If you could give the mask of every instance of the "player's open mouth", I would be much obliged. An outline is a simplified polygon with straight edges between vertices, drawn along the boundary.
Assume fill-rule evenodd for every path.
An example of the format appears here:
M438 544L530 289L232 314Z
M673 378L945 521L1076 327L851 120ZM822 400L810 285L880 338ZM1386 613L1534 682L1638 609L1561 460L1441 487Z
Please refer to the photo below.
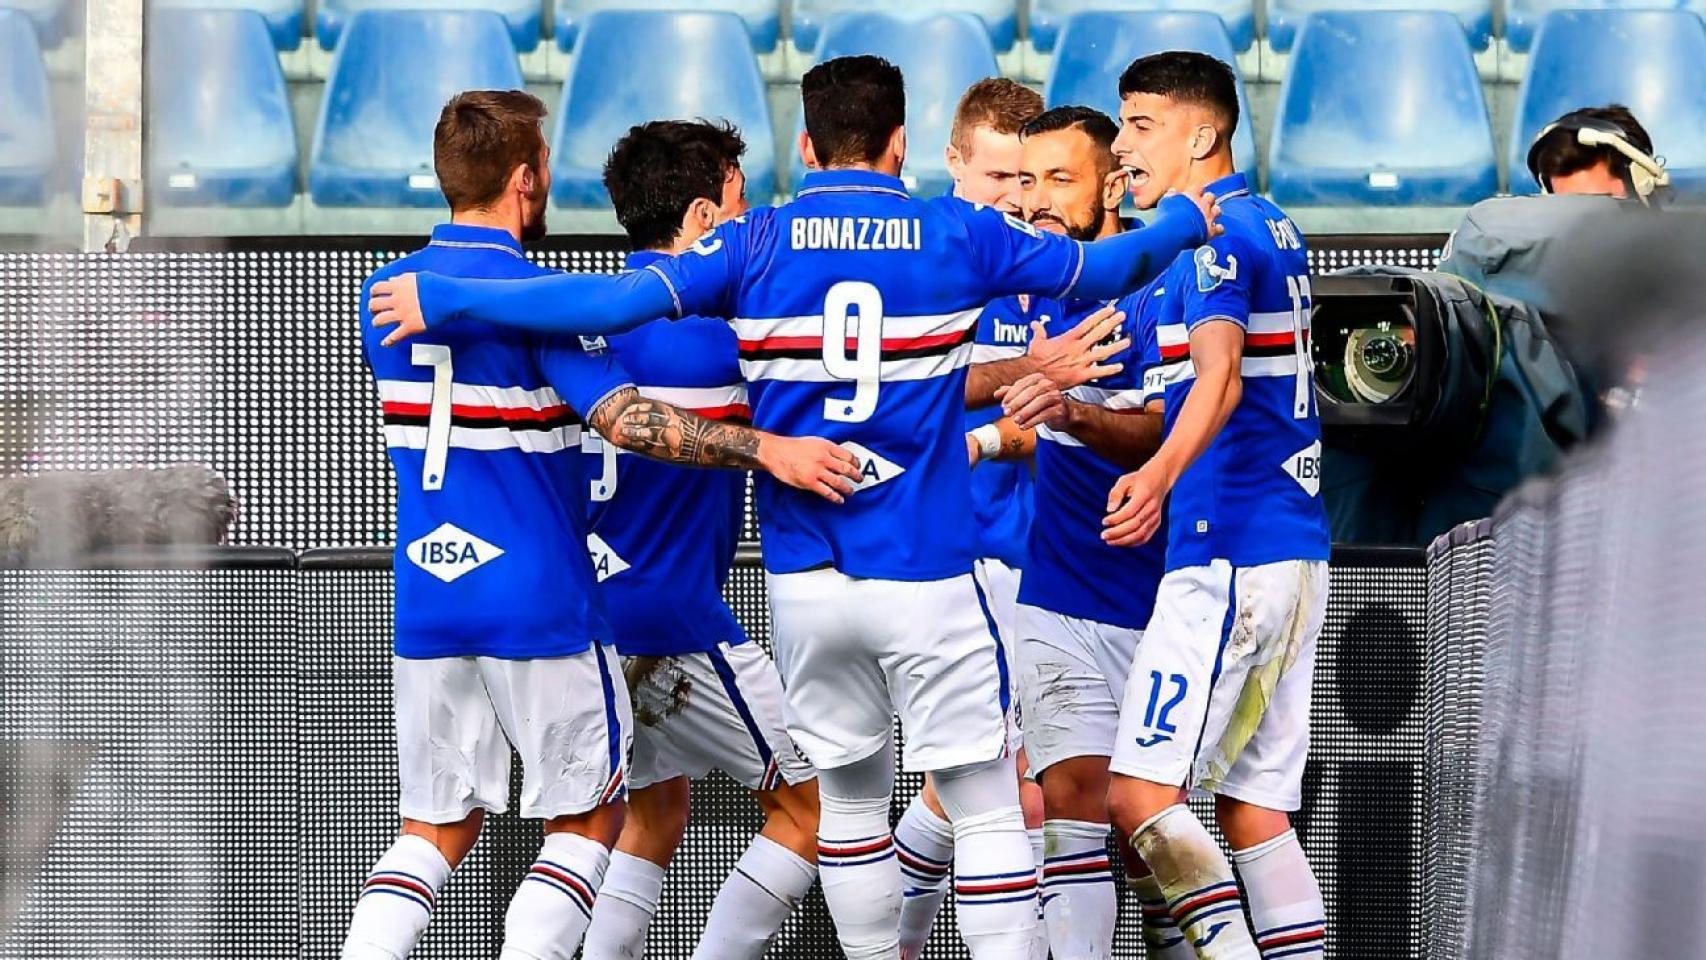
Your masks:
M1129 191L1135 192L1147 184L1150 178L1149 172L1140 168L1128 165L1125 169L1129 178Z

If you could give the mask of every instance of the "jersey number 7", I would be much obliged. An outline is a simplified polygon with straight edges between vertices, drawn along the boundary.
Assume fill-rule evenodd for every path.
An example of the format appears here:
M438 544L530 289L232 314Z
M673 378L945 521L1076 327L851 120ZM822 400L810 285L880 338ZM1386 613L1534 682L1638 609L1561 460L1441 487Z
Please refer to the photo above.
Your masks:
M437 344L416 343L412 346L411 363L417 366L431 366L433 370L432 388L422 478L422 489L428 491L440 490L443 485L452 418L453 369L452 356L449 347Z
M872 284L860 281L843 281L835 284L827 291L823 318L822 359L827 372L836 379L854 381L857 385L849 398L825 398L824 418L834 422L858 423L869 419L875 411L880 387L883 311L881 292ZM849 322L855 324L853 355L848 356Z

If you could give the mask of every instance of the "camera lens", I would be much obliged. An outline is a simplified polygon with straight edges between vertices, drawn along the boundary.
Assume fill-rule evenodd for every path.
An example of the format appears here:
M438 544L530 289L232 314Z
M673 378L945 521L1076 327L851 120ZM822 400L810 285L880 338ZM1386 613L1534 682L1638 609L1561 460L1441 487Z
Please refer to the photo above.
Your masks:
M1345 372L1347 384L1359 400L1371 403L1386 403L1401 393L1408 384L1414 368L1414 348L1409 338L1414 334L1408 330L1384 323L1351 331L1346 341L1345 356Z

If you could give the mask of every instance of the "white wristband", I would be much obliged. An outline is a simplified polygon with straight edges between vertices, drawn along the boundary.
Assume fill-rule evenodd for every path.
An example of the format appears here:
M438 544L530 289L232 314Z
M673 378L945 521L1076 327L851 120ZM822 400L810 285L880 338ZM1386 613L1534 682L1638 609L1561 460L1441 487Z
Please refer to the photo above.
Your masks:
M994 459L1000 454L1002 443L1001 434L997 425L993 422L978 427L970 431L968 435L976 442L980 453L980 459Z

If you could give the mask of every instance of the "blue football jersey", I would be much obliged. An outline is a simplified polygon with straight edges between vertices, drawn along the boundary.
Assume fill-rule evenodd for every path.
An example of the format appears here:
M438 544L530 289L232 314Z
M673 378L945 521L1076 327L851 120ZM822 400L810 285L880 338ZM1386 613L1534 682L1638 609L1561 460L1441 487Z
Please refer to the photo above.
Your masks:
M1302 236L1290 219L1272 203L1251 193L1242 173L1218 180L1208 188L1221 200L1223 235L1177 258L1150 293L1160 299L1157 338L1160 382L1164 384L1167 429L1171 431L1195 378L1189 350L1189 332L1201 323L1226 319L1245 329L1241 400L1209 448L1180 477L1169 498L1168 569L1198 566L1219 558L1241 567L1286 560L1327 560L1331 549L1326 516L1320 497L1321 435L1309 348L1311 301L1307 256Z
M1157 537L1137 548L1112 547L1101 539L1108 493L1126 469L1094 452L1068 433L1041 426L1037 428L1035 514L1030 537L1030 562L1021 578L1019 602L1074 617L1141 631L1148 624L1164 567L1165 537ZM1142 413L1146 401L1160 397L1144 393L1146 344L1153 344L1156 335L1155 318L1141 307L1147 290L1120 300L1118 307L1127 317L1114 339L1129 333L1132 345L1112 359L1124 366L1120 372L1070 389L1067 396L1077 401L1135 415ZM1050 335L1066 332L1102 306L1103 302L1078 300L1049 304L1044 310Z
M997 212L949 196L924 202L909 195L898 179L869 171L837 170L810 173L794 201L780 208L755 210L703 237L689 252L663 265L680 300L679 313L728 317L735 330L756 426L779 434L824 436L856 453L865 475L856 492L840 506L759 475L755 490L766 568L777 574L829 566L851 576L895 580L935 580L969 573L979 549L963 430L965 368L970 359L978 316L990 301L1022 291L1061 295L1071 289L1083 265L1084 247Z
M740 535L747 475L744 471L676 467L624 451L590 433L584 447L599 457L588 487L592 510L592 530L587 542L601 584L616 647L621 654L663 656L702 652L722 643L737 644L748 639L720 593L730 573ZM673 322L663 318L607 340L610 351L635 382L641 394L715 420L750 420L734 332L721 318L690 317ZM628 267L638 269L662 255L641 251L628 257Z
M1029 462L995 460L980 463L972 472L972 507L980 539L979 556L998 559L1010 567L1021 570L1026 564L1026 545L1032 517L1032 466ZM1034 309L1040 298L1017 296L1000 299L985 306L978 319L971 359L973 365L1023 356L1028 346ZM966 412L964 427L968 431L995 421L1003 415L998 403Z
M441 224L426 247L377 270L362 288L361 325L363 355L378 385L384 435L397 486L397 544L395 556L395 651L404 658L486 656L517 659L571 656L610 638L587 550L585 471L579 463L584 414L631 381L608 354L584 349L581 343L473 321L429 331L393 348L379 346L387 331L374 329L365 301L375 281L413 270L450 276L504 279L534 277L549 272L525 259L520 245L504 230Z

